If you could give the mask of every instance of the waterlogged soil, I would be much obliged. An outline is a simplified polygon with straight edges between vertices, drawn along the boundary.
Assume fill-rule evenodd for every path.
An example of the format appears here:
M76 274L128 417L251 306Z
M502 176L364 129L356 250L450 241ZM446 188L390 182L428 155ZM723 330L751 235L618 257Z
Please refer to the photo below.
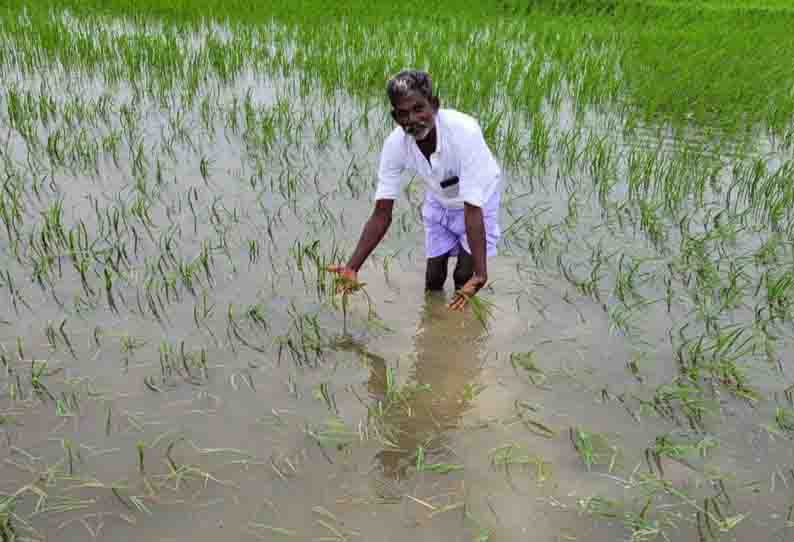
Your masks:
M323 267L348 255L371 208L379 145L391 127L383 99L364 104L345 96L306 92L300 78L282 78L246 71L232 81L205 81L193 102L137 96L129 82L113 84L52 66L36 75L15 74L15 90L50 97L57 105L110 103L106 121L56 118L24 135L10 122L8 93L1 100L6 205L17 197L21 210L15 226L3 232L0 400L0 496L16 495L12 524L19 536L37 540L282 540L623 540L653 540L661 531L671 540L786 540L792 487L792 453L788 434L774 422L789 375L786 326L775 339L779 368L755 359L742 366L758 395L751 403L717 386L707 388L701 419L694 424L681 409L666 417L654 409L653 394L679 375L672 338L694 309L687 300L661 301L664 285L651 279L636 289L653 301L620 321L613 291L586 292L555 263L586 261L594 246L603 246L604 269L616 267L619 254L652 260L666 253L633 223L616 223L594 195L598 181L583 164L559 181L564 157L552 151L545 165L505 167L504 244L489 265L490 286L481 296L495 306L484 324L473 311L448 312L451 285L443 295L424 294L420 181L410 182L386 240L360 274L366 288L342 303ZM555 136L573 127L607 135L622 119L601 111L576 119L566 101L546 119ZM661 127L645 126L636 139L613 133L616 149L677 147ZM92 255L83 281L67 238L84 234ZM679 454L647 454L662 439L700 445ZM765 239L761 229L738 241L728 260ZM117 157L100 144L95 161L80 151L117 136ZM678 249L672 222L666 222L668 251ZM596 436L590 456L577 431ZM736 323L753 317L741 306L730 315ZM541 241L544 226L553 226L545 249ZM618 199L629 191L618 181L613 193Z

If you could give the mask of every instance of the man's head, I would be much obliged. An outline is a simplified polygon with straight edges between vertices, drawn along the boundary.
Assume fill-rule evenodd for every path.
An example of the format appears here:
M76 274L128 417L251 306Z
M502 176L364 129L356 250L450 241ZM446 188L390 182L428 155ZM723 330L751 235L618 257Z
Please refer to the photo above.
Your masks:
M428 73L420 70L403 70L391 78L387 84L387 93L392 106L392 118L401 126L405 132L420 141L426 138L435 127L435 116L439 107L439 100L432 92L432 79Z

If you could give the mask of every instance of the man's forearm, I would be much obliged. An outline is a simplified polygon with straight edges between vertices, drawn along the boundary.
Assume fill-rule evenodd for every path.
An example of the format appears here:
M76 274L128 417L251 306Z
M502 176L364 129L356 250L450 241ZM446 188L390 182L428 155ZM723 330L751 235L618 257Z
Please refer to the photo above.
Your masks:
M347 266L358 272L361 267L369 255L380 242L389 228L391 221L391 215L389 214L376 212L371 215L364 227L356 248Z
M471 252L473 263L473 271L474 275L487 280L486 235L482 208L465 203L464 217L467 237Z

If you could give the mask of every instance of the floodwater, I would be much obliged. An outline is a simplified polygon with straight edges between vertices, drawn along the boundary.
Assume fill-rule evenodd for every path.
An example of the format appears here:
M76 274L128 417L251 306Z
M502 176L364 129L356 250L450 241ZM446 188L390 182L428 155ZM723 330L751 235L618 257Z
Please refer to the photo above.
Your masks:
M297 81L245 72L231 83L209 82L193 106L135 99L132 90L52 68L48 86L57 103L94 102L104 94L115 106L109 122L40 125L34 135L45 143L60 128L70 165L56 167L35 195L31 187L48 171L48 152L28 146L16 130L2 129L8 202L13 186L23 187L22 257L16 259L8 232L2 235L4 298L0 335L5 361L0 377L0 495L18 495L13 522L19 535L38 540L270 540L461 541L465 540L604 541L631 539L625 514L639 515L654 486L641 478L650 471L645 452L661 436L709 444L707 454L661 459L671 490L653 503L647 531L635 530L635 540L652 540L654 525L674 540L699 540L699 529L696 514L719 486L723 516L745 515L723 540L786 540L792 487L790 442L785 434L764 429L774 422L776 403L764 399L753 406L719 390L708 396L709 413L701 430L663 418L639 402L678 374L669 337L690 307L652 303L631 318L641 332L630 337L614 326L604 302L582 294L556 268L531 259L520 234L508 236L499 256L489 262L490 287L482 294L496 305L486 330L473 314L447 311L451 285L444 296L424 294L419 181L410 184L386 241L360 274L373 307L356 293L345 316L320 284L328 280L310 256L330 257L335 246L350 250L370 209L379 144L390 128L385 111L344 96L301 95ZM654 251L644 236L605 224L596 200L582 192L575 221L570 218L570 194L555 178L558 156L544 170L505 169L504 228L534 208L549 207L533 222L539 226L569 217L564 257L586 260L585 247L599 244L641 257ZM90 271L86 288L64 249L40 285L32 275L46 211L60 200L67 231L82 222L89 239L115 259L114 284L108 295L103 274ZM113 132L122 134L118 167L108 152L100 152L93 174L69 153L76 136L101 141ZM759 366L750 372L761 397L772 398L788 375L785 334L778 339L784 374ZM572 443L572 428L604 435L610 444L589 469ZM583 510L592 496L628 503L610 517L594 517ZM19 88L38 94L41 81L18 74ZM250 119L228 104L251 97ZM571 126L564 107L549 123ZM195 261L208 246L209 272ZM594 115L583 121L595 127L609 121ZM109 261L97 259L91 269L111 268ZM179 270L195 263L190 282ZM250 130L232 129L231 117ZM593 183L584 171L576 183Z

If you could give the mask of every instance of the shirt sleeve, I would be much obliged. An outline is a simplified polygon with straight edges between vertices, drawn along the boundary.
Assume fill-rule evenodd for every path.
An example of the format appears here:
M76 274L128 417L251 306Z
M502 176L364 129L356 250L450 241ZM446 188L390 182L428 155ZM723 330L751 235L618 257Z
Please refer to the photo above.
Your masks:
M479 207L484 206L484 189L488 183L492 172L490 160L490 153L480 128L476 127L467 134L463 141L460 174L460 196L465 203Z
M396 137L392 134L386 140L382 149L378 171L377 175L378 179L375 200L384 199L396 200L400 193L403 184L402 173L405 167L405 163L403 149Z

